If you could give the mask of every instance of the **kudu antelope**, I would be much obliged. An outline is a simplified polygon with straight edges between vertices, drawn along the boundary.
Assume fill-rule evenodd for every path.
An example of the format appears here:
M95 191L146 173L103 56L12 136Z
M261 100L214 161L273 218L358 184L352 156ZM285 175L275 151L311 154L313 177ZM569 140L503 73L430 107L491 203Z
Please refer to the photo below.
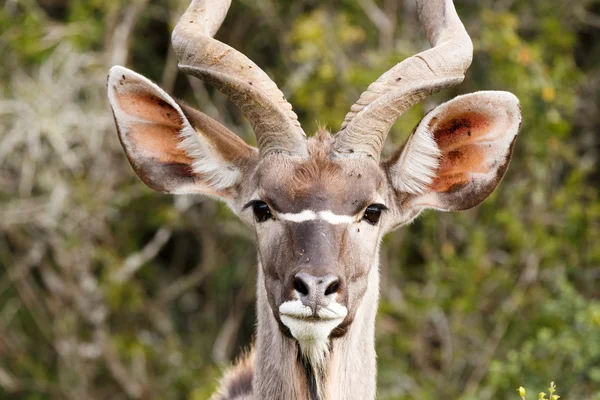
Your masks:
M472 59L472 43L450 0L418 0L418 15L433 48L408 58L385 73L362 94L334 136L324 130L307 139L289 103L268 76L246 56L213 38L227 13L231 0L193 0L173 32L172 41L182 71L195 76L226 94L244 113L256 133L257 148L251 147L225 127L199 111L178 102L145 77L118 65L111 69L108 80L108 93L122 145L134 170L143 182L157 191L179 194L205 194L222 200L256 232L258 254L257 307L258 319L256 341L252 352L227 374L215 399L374 399L376 391L376 361L374 333L379 293L379 245L384 234L413 220L423 209L464 210L479 204L497 187L507 168L521 119L518 101L511 93L491 91L462 95L434 109L423 118L402 147L384 162L379 157L388 131L403 112L430 94L461 82Z

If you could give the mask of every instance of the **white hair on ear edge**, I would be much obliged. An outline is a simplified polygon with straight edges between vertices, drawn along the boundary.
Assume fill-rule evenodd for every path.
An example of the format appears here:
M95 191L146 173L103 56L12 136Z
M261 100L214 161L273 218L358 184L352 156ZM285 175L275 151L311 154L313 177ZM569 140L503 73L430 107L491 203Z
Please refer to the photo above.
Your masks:
M236 184L239 180L240 176L240 172L237 167L223 159L206 138L192 127L189 124L180 131L180 137L183 139L177 147L186 152L193 160L192 168L194 172L202 175L207 181L210 186L217 190L221 190L226 189Z
M436 177L436 173L440 163L441 152L434 139L433 134L424 120L422 121L409 138L403 148L399 158L390 169L393 186L398 190L406 193L415 194L424 193Z
M145 77L133 71L121 66L115 66L110 69L108 82L109 90L109 100L115 112L118 116L117 120L121 122L153 123L149 121L145 121L128 115L121 109L115 91L145 92L159 98L164 101L176 111L181 119L181 128L179 135L181 140L177 147L184 151L193 161L192 168L195 173L202 175L203 180L215 190L222 190L230 187L237 183L240 177L240 173L237 167L223 159L210 142L203 134L192 127L178 103L168 94L157 85ZM129 78L126 85L121 85L121 78Z

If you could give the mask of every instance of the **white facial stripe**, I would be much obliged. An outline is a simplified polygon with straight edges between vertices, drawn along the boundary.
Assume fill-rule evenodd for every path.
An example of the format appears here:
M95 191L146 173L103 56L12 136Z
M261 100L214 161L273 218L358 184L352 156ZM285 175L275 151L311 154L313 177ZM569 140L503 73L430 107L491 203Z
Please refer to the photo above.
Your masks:
M314 220L320 220L332 224L350 224L355 222L355 217L347 215L341 215L335 214L328 210L316 212L311 210L304 210L299 213L280 213L276 216L281 220L299 223Z
M338 215L331 212L332 211L320 211L318 215L320 219L329 223L334 224L350 224L356 221L353 216L342 215Z
M381 204L385 205L385 201L382 195L378 193L376 198L374 202L374 203Z
M277 217L282 220L293 222L297 222L298 223L318 219L317 215L314 211L310 210L304 210L299 213L281 213L277 214Z

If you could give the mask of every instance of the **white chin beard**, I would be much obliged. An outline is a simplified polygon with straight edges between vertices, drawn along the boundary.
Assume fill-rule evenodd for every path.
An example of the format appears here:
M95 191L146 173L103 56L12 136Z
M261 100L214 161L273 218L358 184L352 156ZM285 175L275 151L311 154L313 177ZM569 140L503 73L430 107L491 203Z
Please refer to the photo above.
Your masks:
M280 307L280 318L282 323L289 328L292 335L299 342L301 353L308 363L317 371L322 372L325 366L325 362L329 353L329 336L334 329L343 321L347 314L347 309L342 305L333 301L327 308L319 310L318 315L321 319L307 319L312 315L312 311L299 300L284 302Z

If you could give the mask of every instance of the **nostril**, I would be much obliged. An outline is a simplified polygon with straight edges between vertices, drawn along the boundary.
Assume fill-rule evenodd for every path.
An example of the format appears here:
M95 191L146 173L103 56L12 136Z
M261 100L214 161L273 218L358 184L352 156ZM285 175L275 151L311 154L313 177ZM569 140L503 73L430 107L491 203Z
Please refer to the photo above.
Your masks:
M337 292L338 291L340 286L340 281L338 280L336 280L334 281L328 285L325 291L325 295L327 296Z
M308 287L305 283L300 277L296 276L293 281L294 289L303 295L308 295L309 291Z

